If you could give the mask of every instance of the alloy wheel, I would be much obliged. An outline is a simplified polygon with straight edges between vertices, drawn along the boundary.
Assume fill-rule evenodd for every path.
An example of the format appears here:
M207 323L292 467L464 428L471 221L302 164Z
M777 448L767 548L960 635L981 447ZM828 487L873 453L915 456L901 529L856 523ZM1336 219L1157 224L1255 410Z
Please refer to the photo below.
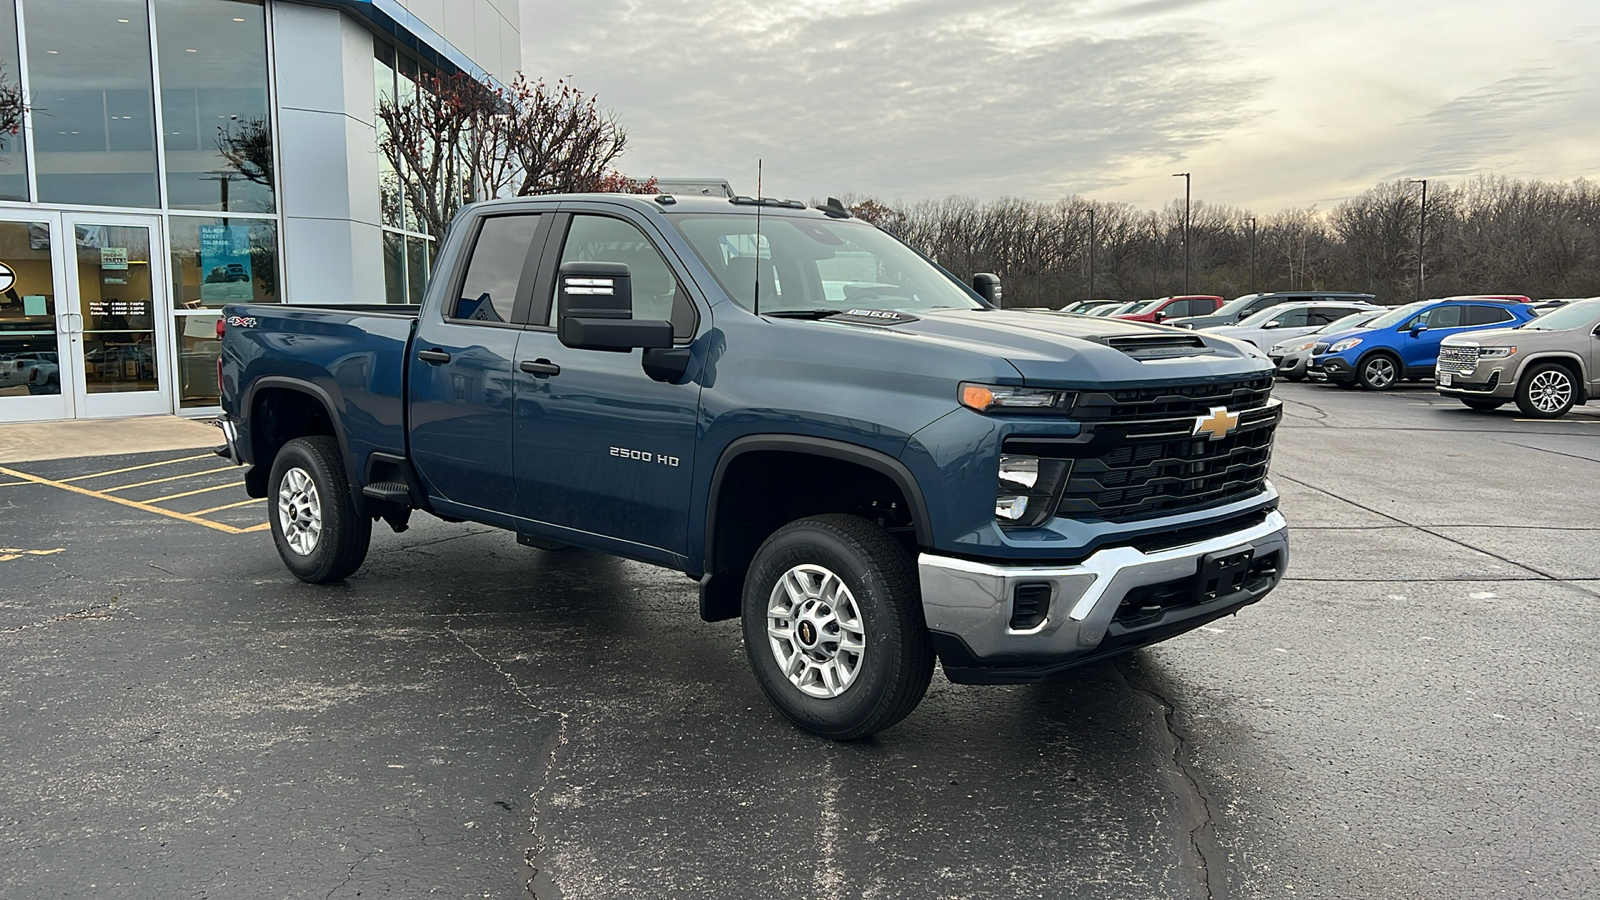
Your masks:
M1566 407L1571 401L1573 393L1573 386L1569 376L1558 369L1548 369L1537 374L1530 383L1528 390L1528 396L1533 405L1542 412L1555 413Z
M303 556L310 556L316 549L322 530L322 518L321 503L314 481L304 469L294 467L285 471L280 483L278 498L278 513L285 541L294 552Z
M789 569L776 583L767 602L767 634L771 651L782 673L798 689L809 696L825 699L836 697L848 690L861 672L866 650L866 630L860 607L849 588L838 575L823 566L804 564Z

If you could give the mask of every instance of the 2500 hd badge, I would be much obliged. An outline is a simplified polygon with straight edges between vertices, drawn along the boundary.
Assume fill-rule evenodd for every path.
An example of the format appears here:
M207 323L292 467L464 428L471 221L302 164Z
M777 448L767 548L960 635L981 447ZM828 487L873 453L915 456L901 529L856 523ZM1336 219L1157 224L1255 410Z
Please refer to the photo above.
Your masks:
M658 454L654 454L648 451L641 451L613 446L609 448L609 456L634 460L649 463L653 462L677 468L680 464L680 457Z

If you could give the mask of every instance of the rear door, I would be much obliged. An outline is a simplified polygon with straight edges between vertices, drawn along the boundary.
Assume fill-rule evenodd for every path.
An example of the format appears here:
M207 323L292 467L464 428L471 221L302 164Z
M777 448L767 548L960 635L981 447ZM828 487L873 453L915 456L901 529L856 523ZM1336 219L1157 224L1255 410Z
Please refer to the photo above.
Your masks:
M678 384L652 380L642 369L642 351L612 352L566 348L556 336L555 275L562 263L573 261L623 262L631 268L634 318L672 320L678 345L687 345L696 335L700 313L662 247L665 243L648 221L622 212L578 211L563 214L551 233L535 296L530 325L517 348L517 409L515 433L521 515L528 519L589 534L591 545L620 541L632 546L616 550L641 558L660 555L639 551L640 546L678 555L685 553L700 389L696 381Z
M511 515L517 510L513 462L513 360L533 285L533 277L549 226L549 215L523 213L482 217L476 223L465 267L446 288L444 303L424 309L412 347L407 388L412 459L430 497L469 508Z

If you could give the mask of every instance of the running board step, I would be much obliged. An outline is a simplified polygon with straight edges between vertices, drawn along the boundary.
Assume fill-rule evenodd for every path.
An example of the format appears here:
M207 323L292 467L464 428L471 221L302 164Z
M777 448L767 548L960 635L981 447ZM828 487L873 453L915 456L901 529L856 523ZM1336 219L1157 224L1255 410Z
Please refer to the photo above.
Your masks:
M370 483L362 488L363 496L376 500L410 505L410 489L404 482L392 481Z

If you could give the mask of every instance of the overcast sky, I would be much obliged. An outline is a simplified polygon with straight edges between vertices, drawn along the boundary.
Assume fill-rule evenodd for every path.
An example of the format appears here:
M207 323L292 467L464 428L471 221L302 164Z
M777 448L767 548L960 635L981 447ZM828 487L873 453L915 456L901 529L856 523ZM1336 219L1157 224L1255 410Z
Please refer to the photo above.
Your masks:
M569 76L617 112L631 134L623 169L633 176L725 176L740 193L753 193L757 158L764 158L766 195L807 199L847 191L909 201L955 194L1051 200L1073 194L1155 208L1182 196L1181 171L1192 171L1195 199L1266 212L1315 204L1325 210L1383 180L1424 177L1454 182L1479 173L1553 180L1600 177L1600 0L831 0L521 0L525 72L546 77Z

